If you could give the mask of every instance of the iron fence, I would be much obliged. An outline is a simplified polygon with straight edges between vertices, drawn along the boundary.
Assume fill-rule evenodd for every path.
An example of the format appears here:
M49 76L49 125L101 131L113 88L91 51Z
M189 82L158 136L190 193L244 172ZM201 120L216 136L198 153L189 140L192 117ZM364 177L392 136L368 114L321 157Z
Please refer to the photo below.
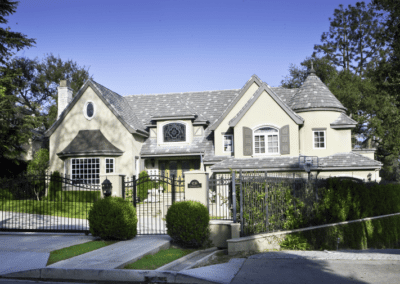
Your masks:
M233 220L233 213L232 190L232 179L231 175L219 175L218 178L210 178L208 182L209 185L207 189L208 202L207 206L209 210L210 220Z
M185 190L184 179L185 178L165 175L150 175L137 178L136 176L132 176L132 178L127 178L123 183L122 194L124 199L131 201L136 209L136 212L138 220L138 235L151 234L166 234L167 230L165 221L166 213L169 207L176 202L185 200Z
M78 180L72 180L67 175L53 176L51 172L32 175L24 173L12 178L4 178L0 180L0 207L1 213L0 230L5 231L18 231L29 232L33 231L52 232L62 232L66 231L73 232L82 232L89 233L89 229L87 217L90 209L94 202L101 198L101 187L97 184L85 184Z

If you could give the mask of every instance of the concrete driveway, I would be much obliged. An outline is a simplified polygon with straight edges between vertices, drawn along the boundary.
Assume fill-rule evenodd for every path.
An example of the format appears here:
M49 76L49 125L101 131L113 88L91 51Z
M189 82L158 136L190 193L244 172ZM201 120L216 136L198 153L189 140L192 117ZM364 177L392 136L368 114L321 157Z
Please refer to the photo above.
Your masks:
M90 235L86 236L81 233L64 233L60 234L50 233L32 233L28 232L24 233L2 232L0 230L0 275L18 271L42 268L46 266L49 256L51 251L99 239Z

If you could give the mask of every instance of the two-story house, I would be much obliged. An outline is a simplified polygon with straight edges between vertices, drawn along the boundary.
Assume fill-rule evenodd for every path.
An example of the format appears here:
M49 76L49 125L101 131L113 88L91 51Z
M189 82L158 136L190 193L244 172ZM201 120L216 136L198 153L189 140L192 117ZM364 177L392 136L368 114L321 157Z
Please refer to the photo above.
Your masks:
M81 179L88 183L95 184L101 183L100 175L116 173L130 177L145 169L152 174L165 174L179 176L190 170L199 169L211 174L229 172L230 168L244 171L305 172L299 164L299 156L316 156L319 160L312 172L321 176L347 176L361 179L380 180L379 174L382 164L374 159L374 149L352 151L351 130L357 123L346 115L346 109L321 81L312 68L304 84L299 89L286 89L278 87L271 87L254 75L245 84L241 89L163 94L121 96L96 82L88 79L74 98L67 81L62 81L58 90L58 119L45 134L50 140L50 170L70 175L72 179Z

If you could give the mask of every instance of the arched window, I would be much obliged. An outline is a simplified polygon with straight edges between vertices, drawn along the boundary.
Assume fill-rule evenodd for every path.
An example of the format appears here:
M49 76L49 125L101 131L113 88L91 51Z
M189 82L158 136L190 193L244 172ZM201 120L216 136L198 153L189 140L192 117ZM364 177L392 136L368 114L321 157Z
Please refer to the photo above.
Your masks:
M257 154L262 154L279 153L279 132L277 129L269 127L262 127L254 131L254 153Z
M164 142L182 142L186 141L186 127L184 124L180 123L170 123L168 124L163 126L163 130Z

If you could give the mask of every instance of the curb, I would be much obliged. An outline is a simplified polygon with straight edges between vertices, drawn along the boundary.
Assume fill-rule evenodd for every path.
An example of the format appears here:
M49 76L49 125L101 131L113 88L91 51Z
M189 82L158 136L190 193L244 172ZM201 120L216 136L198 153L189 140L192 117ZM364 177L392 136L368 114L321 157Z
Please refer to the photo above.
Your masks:
M154 270L159 271L165 271L172 267L182 263L189 259L194 257L202 253L210 252L214 252L216 250L218 251L217 247L213 247L205 250L200 251L196 251L183 257L176 260L163 266L156 269ZM182 270L184 270L189 268L185 268ZM196 264L198 262L197 260ZM194 266L192 265L191 265L189 266Z
M44 268L42 269L31 270L0 275L0 279L17 279L38 280L55 281L59 280L68 281L91 281L130 282L148 282L152 281L168 283L197 283L201 284L220 283L218 282L214 282L201 279L187 275L183 275L178 272L172 271L139 270L125 271L118 269L101 270L91 269L74 269L52 268Z
M198 265L206 264L210 259L211 258L217 253L220 251L218 250L215 251L199 260L192 264L184 268L183 270L187 270Z

